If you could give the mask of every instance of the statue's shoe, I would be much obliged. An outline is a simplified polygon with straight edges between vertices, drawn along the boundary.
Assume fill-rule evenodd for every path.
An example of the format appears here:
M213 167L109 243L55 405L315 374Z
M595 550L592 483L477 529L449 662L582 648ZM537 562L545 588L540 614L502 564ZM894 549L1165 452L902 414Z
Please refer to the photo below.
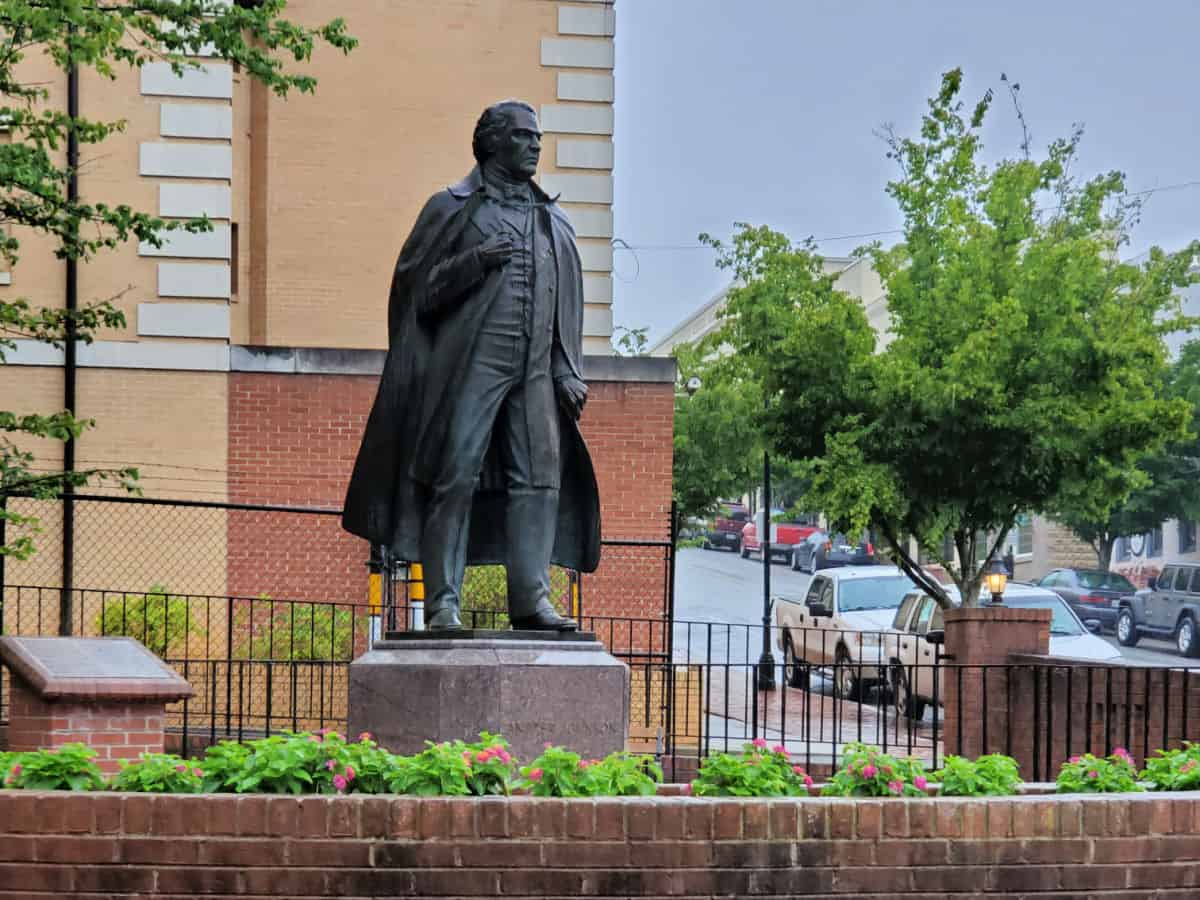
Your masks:
M429 616L426 622L426 630L433 631L463 630L464 626L461 621L456 604L448 604Z
M514 630L533 630L567 632L579 631L579 625L577 621L562 616L552 610L540 610L529 616L511 618L511 625Z

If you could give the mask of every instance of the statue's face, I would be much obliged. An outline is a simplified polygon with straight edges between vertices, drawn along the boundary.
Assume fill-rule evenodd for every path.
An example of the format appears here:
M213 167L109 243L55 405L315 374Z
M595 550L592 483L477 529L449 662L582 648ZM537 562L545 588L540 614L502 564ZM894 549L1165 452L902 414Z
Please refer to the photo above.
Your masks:
M536 115L530 111L519 107L514 107L509 112L509 126L500 139L494 155L495 161L513 177L522 180L531 179L536 172L540 157L541 147L540 140L541 134Z

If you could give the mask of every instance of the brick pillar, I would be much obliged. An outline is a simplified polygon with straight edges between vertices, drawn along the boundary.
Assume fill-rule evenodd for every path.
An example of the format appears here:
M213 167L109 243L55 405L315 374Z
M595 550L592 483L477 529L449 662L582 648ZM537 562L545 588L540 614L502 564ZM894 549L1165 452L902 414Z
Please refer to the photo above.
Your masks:
M945 655L949 657L944 673L945 687L945 752L972 758L994 752L1008 753L1016 758L1024 773L1033 773L1032 698L1029 694L1028 679L1009 666L1012 654L1048 654L1051 616L1050 610L989 606L949 610L945 612Z
M98 752L97 765L106 773L118 772L121 759L132 759L144 752L163 752L166 703L191 697L194 692L183 678L138 642L126 637L92 638L0 636L0 662L11 670L8 749L18 751L50 749L70 743L84 743Z
M103 772L111 774L119 771L121 759L134 759L144 752L162 753L164 748L165 705L162 700L146 701L116 699L52 700L41 697L22 679L14 677L11 682L8 749L14 751L26 751L57 748L65 744L82 743L97 751L96 763Z

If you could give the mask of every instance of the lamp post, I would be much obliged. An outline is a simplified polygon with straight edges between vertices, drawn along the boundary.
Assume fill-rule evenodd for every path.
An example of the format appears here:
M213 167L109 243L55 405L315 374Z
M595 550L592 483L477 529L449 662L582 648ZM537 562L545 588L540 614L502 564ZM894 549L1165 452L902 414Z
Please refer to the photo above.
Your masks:
M991 605L1003 605L1003 594L1008 578L1008 572L1005 563L1000 558L993 558L990 563L985 574L985 583L991 595Z
M763 576L762 645L757 674L757 685L759 690L772 690L776 689L775 672L775 661L771 647L771 606L770 587L771 543L770 539L771 477L769 452L764 445L763 466L763 526L760 544L762 550ZM768 408L768 401L764 397L764 409Z

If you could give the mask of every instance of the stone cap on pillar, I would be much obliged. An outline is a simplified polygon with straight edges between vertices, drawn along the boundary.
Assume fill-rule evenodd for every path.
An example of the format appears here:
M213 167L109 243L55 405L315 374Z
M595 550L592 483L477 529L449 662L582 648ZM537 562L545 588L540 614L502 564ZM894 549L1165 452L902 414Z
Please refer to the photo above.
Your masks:
M993 665L1007 663L1013 654L1048 654L1052 611L1044 608L1012 607L997 604L974 607L958 607L944 611L945 635L945 649L959 665Z
M193 690L186 680L135 639L127 637L50 637L0 636L0 662L26 683L31 691L46 700L74 700L101 699L168 702L192 697Z

